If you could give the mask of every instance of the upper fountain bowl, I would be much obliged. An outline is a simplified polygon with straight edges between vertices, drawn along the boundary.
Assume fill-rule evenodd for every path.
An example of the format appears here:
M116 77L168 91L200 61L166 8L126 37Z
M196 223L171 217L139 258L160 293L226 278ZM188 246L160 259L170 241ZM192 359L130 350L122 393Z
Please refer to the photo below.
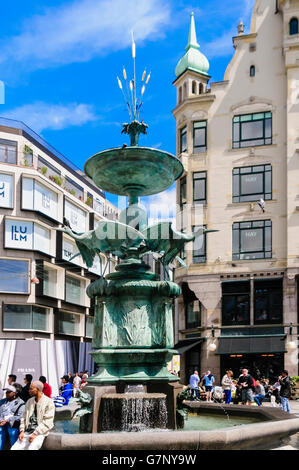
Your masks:
M184 170L182 165L178 158L169 153L152 148L135 146L130 146L105 150L96 154L88 159L84 166L84 171L94 182L97 186L105 191L118 195L129 196L146 196L162 192L167 189L180 177Z

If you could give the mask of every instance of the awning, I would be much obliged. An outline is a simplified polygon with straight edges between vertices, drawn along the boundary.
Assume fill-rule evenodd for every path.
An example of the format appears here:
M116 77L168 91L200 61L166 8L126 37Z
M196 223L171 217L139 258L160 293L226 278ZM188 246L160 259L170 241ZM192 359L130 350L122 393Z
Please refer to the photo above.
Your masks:
M241 354L252 354L275 353L282 353L287 352L285 346L285 334L280 336L260 337L236 337L232 338L220 337L218 341L218 349L216 353L220 355Z
M193 338L191 339L187 339L179 341L174 347L174 349L178 350L178 353L181 354L185 353L186 351L190 350L204 341L204 338Z

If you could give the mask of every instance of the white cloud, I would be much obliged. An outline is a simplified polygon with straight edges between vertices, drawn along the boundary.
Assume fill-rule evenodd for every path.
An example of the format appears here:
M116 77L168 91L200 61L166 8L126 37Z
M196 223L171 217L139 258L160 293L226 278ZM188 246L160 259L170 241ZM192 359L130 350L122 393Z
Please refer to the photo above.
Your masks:
M43 15L37 15L27 19L20 34L0 42L1 52L0 62L17 61L25 64L27 69L43 68L51 66L60 65L76 62L87 61L96 56L108 54L112 51L126 48L131 42L131 30L133 30L135 41L141 42L146 39L152 39L163 34L163 27L170 22L170 8L166 2L162 7L158 0L108 0L75 0L59 7L47 9Z
M175 222L176 208L176 189L173 185L171 188L161 193L147 197L148 198L142 198L141 202L145 207L147 209L149 221L149 226L160 221L171 221Z
M24 105L4 112L6 118L14 119L22 121L36 132L38 133L46 129L51 129L58 130L73 126L80 126L88 122L93 121L98 119L90 105L73 103L62 105L43 103L45 102L35 102L35 103Z

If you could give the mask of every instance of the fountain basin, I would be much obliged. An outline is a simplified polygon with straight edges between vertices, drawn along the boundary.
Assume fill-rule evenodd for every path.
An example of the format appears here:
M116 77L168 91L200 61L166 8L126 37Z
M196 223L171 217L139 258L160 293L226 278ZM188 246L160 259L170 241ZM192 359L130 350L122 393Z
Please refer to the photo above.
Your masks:
M84 166L84 170L87 175L92 178L96 185L104 190L114 194L128 196L132 195L145 196L155 194L168 189L183 172L183 166L179 160L175 156L170 153L146 147L132 146L105 150L89 158Z
M50 450L127 450L237 450L272 449L278 446L283 439L299 432L299 419L276 408L265 407L261 408L232 405L222 406L233 416L260 418L260 422L236 426L228 426L224 428L206 431L183 430L177 431L156 431L135 433L119 432L75 434L52 433L46 438L43 449ZM193 413L198 412L200 417L200 411L220 416L218 404L189 402L187 406Z

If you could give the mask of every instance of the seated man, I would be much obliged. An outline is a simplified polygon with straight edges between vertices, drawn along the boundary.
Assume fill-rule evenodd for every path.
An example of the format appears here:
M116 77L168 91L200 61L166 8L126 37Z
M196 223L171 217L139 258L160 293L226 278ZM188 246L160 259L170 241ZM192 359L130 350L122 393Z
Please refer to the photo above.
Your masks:
M62 377L62 385L60 389L60 395L54 399L55 405L56 407L60 407L64 405L68 405L69 401L73 394L73 384L69 382L69 378L67 374Z
M45 395L43 393L43 383L39 381L35 381L31 383L29 391L31 398L26 402L24 414L21 420L19 438L10 450L39 450L41 447L45 438L49 433L49 432L54 426L55 407L53 401Z
M265 397L265 391L264 386L259 382L261 381L256 380L255 390L254 401L256 402L258 406L262 406L262 402Z
M21 392L22 388L21 384L14 383L14 385L9 385L3 390L6 391L6 398L1 400L0 401L0 450L3 450L8 436L9 438L11 447L17 440L19 435L19 431L20 421L23 414L25 408L25 404L23 400L17 395Z

